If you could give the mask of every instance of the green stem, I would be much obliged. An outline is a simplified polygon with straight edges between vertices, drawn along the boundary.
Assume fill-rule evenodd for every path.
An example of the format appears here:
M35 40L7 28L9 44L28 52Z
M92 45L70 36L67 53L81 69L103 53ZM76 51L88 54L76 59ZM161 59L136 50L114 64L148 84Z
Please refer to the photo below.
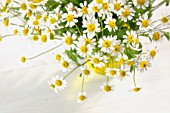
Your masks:
M5 35L0 38L3 38L11 36L15 36L12 34L7 34L9 35Z
M84 76L82 80L81 92L84 92Z
M82 35L78 26L75 24L76 28L77 28L80 35Z
M107 75L106 80L108 84L109 81L109 77Z
M61 46L63 43L62 43L58 45L57 46L50 49L46 51L35 56L27 59L30 60L31 60L36 58L49 52Z
M159 7L165 3L165 0L161 2L157 5L155 7L154 5L152 12L159 8Z
M135 87L137 87L136 82L135 74L136 76L135 71L135 66L134 69L133 80Z

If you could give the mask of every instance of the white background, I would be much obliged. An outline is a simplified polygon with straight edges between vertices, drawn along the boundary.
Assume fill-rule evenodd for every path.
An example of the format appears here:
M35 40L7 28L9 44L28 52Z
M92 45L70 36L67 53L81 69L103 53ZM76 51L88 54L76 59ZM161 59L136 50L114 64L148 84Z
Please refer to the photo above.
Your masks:
M3 40L0 44L0 113L107 113L170 113L170 57L170 42L165 41L158 45L159 51L158 55L154 61L151 69L147 72L141 74L137 74L137 80L138 86L142 87L142 90L138 93L133 93L128 91L133 88L132 76L131 76L120 82L119 80L114 80L111 82L115 85L113 94L107 95L100 92L100 87L106 79L101 75L95 75L93 79L89 79L85 81L85 90L88 95L88 99L85 103L81 104L77 104L77 94L80 90L81 86L81 80L78 76L79 70L75 71L67 80L68 86L64 91L58 94L54 93L48 86L47 81L57 74L61 76L65 74L59 71L59 66L54 62L53 58L55 53L60 50L55 50L43 56L31 61L27 62L24 64L20 64L20 57L24 55L30 57L42 52L54 46L55 43L50 42L45 45L33 43L24 37L10 37ZM168 14L170 8L161 7L154 15L153 20L166 14ZM4 34L8 33L14 29L12 28L4 28L1 23L0 28L0 34ZM145 48L151 48L155 46L152 44L146 44Z

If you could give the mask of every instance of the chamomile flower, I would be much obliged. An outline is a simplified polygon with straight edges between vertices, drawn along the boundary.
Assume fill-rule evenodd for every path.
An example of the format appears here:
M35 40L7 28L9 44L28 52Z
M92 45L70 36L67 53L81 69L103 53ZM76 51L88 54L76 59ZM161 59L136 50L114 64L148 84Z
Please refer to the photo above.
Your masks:
M109 36L108 37L104 36L102 36L104 37L99 40L99 47L102 49L100 50L106 53L110 53L110 47L112 46L113 42L113 38Z
M156 45L153 49L147 51L149 52L148 58L150 59L154 59L157 54L158 50L159 51L157 47Z
M70 2L65 8L66 8L67 12L71 12L69 13L77 15L78 14L78 10L76 9L79 9Z
M107 94L111 94L109 93L113 92L113 85L110 85L110 83L105 83L101 86L102 92L103 92Z
M96 4L94 1L92 2L88 5L89 9L89 14L94 15L100 11L102 4L100 3L101 4Z
M105 72L106 74L106 76L111 77L115 77L117 74L117 69L115 68L106 68Z
M81 43L76 46L78 46L77 49L78 54L82 57L85 58L90 55L91 55L92 51L92 47L88 44L89 45L85 45Z
M117 41L111 46L110 50L111 48L111 52L112 56L117 56L121 54L124 50L123 45L124 47L124 44L120 44L120 41Z
M68 85L65 84L67 84L65 80L64 81L63 77L55 76L57 77L53 77L50 84L52 84L53 88L54 86L54 91L57 93L62 90Z
M57 88L55 88L55 86L52 81L48 81L48 83L51 89L56 93L58 93L59 92Z
M124 64L118 72L117 72L120 80L124 79L125 77L130 76L130 70L129 66L125 65Z
M163 40L163 33L159 30L155 29L157 30L154 30L150 33L149 34L151 38L152 38L154 42L162 42Z
M127 20L132 20L132 19L135 14L134 15L135 12L133 8L127 5L125 5L120 16L121 19L125 22L127 22Z
M82 103L87 100L86 92L79 92L78 95L78 103Z
M109 31L110 33L113 29L114 33L118 28L116 25L116 19L114 19L111 17L107 18L106 19L104 22L106 26L104 27L107 28Z
M63 41L65 46L66 44L65 49L68 50L75 49L75 39L77 38L75 34L71 34L71 33L67 31L66 33L63 33Z
M64 13L63 16L64 19L63 20L64 23L66 20L66 25L64 26L69 27L73 27L75 24L76 23L79 21L76 19L78 16L78 15L72 12L67 12L69 13Z
M118 56L115 60L119 62L120 65L125 65L126 62L128 58L127 55L123 54L124 55L121 54L119 55Z
M137 70L141 72L147 71L150 66L151 68L151 64L148 58L144 57L142 59L141 57L137 64Z
M91 77L92 79L93 75L92 72L89 67L88 67L84 65L85 66L80 67L80 68L82 72L82 77L89 78L87 77Z
M102 19L106 18L106 15L110 17L112 16L110 3L106 2L104 2L103 1L102 6L98 14L98 16L104 18Z
M149 4L148 0L133 0L133 3L136 7L138 10L139 8L146 9L149 5Z
M93 37L89 37L85 34L84 34L78 38L78 41L81 43L83 43L83 45L91 45L91 47L94 47L97 43L96 44L96 39Z
M122 10L122 6L125 4L120 0L113 0L113 6L111 7L113 12L118 15L121 15L123 8Z
M139 17L139 22L137 22L137 26L138 24L140 28L139 29L143 30L147 30L151 28L151 22L149 21L151 21L148 17L148 13L145 13L145 14Z
M134 42L134 38L138 37L137 36L136 32L132 30L130 31L126 31L126 35L123 36L124 40L122 41L126 43L130 43Z
M94 55L93 55L88 59L90 59L90 63L93 65L95 66L93 67L100 67L98 68L105 66L105 63L109 62L107 61L107 57L103 55L100 54L102 53L94 53Z
M63 12L64 11L60 10L61 6L58 6L54 11L56 15L57 19L57 22L58 24L62 22L63 20L62 21L63 17L62 19Z
M86 17L88 16L89 12L88 6L87 5L87 1L84 1L84 5L83 3L80 3L80 7L82 8L78 8L79 14L78 14L81 18L81 16Z
M57 54L59 53L55 54L55 59L58 63L59 62L63 59L62 58L61 54Z
M70 71L71 68L72 70L73 66L71 63L71 60L66 56L64 56L61 58L61 62L59 63L61 63L61 67L63 71L63 72Z
M95 34L96 32L100 32L100 27L99 29L100 24L99 24L97 19L93 18L92 18L88 20L85 19L83 23L83 27L88 29L84 30L84 33L88 33L87 34L88 37L92 37L96 35Z
M167 26L170 25L170 21L169 20L170 18L167 16L163 16L161 19L161 24L162 22L163 26Z

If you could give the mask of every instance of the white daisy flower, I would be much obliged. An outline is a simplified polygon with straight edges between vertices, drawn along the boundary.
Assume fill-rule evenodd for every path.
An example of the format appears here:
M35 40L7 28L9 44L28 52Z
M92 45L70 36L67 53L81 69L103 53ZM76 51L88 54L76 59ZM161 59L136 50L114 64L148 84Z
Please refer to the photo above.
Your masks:
M96 44L96 39L93 37L89 37L85 34L84 34L78 38L79 42L83 43L83 45L91 45L91 47L94 47L97 43Z
M142 59L141 57L137 64L137 70L141 72L147 71L150 66L151 68L151 64L148 58L144 57Z
M134 15L135 12L133 8L127 5L125 5L122 11L122 13L120 17L124 22L127 22L127 20L132 20L132 19L135 14Z
M138 37L137 36L136 32L132 30L130 31L126 31L126 35L123 36L124 40L122 41L125 43L130 43L134 42L134 38Z
M125 64L128 59L127 55L123 54L124 55L121 54L119 55L118 56L115 60L119 62L121 65L125 65Z
M60 61L61 65L61 70L62 68L63 72L70 71L73 67L72 63L71 65L71 61L67 56L63 56L61 59L61 63Z
M148 13L145 13L145 14L139 17L139 22L137 22L137 26L138 24L140 28L138 29L146 31L147 30L152 28L151 25L151 21L148 17Z
M93 75L92 72L88 66L85 65L81 67L80 68L82 72L82 77L89 78L87 77L91 77L92 79Z
M57 22L58 24L62 22L63 21L62 18L63 20L62 14L63 16L63 12L64 11L60 10L61 6L58 6L54 11L56 15L57 18Z
M167 26L170 25L170 21L168 20L170 20L170 16L162 16L161 19L161 24L163 24L163 26Z
M73 27L75 24L76 23L79 21L76 19L78 16L78 15L72 12L67 12L69 13L64 13L63 16L64 19L63 20L64 23L66 20L66 25L64 26L69 27Z
M111 77L115 77L117 74L117 69L115 68L106 68L105 72L106 74L106 76Z
M149 5L149 1L147 0L133 0L133 4L136 5L134 6L138 8L136 9L143 8L141 9L146 9Z
M158 49L156 45L153 49L149 50L148 49L148 53L149 53L147 57L149 58L147 59L154 59L157 54L159 50Z
M92 47L88 44L88 45L81 44L83 43L78 43L77 46L77 48L76 48L79 55L84 58L89 57L87 56L91 55L92 51Z
M58 93L59 92L57 88L55 88L55 83L54 85L52 81L48 81L48 83L51 89L56 93Z
M110 3L106 2L104 2L103 1L102 6L98 14L98 16L104 18L102 19L106 18L106 15L110 17L112 17L111 8Z
M92 37L96 35L95 34L96 32L100 32L100 27L99 29L100 24L99 24L97 19L93 18L92 18L88 20L85 19L83 22L83 27L88 29L84 30L84 33L88 33L87 34L88 37Z
M118 28L116 25L116 19L114 19L111 17L107 18L106 19L104 22L106 26L104 27L107 28L109 31L110 33L113 29L114 33Z
M82 102L86 101L87 98L86 93L87 92L79 92L78 95L78 103L84 103Z
M70 50L73 49L71 50L75 49L75 39L78 37L74 34L71 34L71 33L67 31L66 33L63 33L63 41L65 46L66 44L65 48L66 50Z
M130 76L130 70L129 65L128 67L125 63L125 66L124 64L118 72L119 79L122 80L124 78L128 76Z
M87 1L84 1L84 5L83 3L80 3L80 7L82 8L78 8L79 14L78 14L80 17L83 16L83 18L88 16L89 12L88 10L89 10L87 5Z
M98 68L105 66L105 63L109 62L107 61L107 57L103 55L100 54L102 53L94 53L94 55L93 55L88 59L90 59L90 63L93 65L95 66L93 67L100 67Z
M156 29L155 30L151 30L153 31L149 33L149 35L153 40L155 42L162 42L164 40L163 37L164 36L162 32L160 30Z
M79 9L70 2L65 8L66 8L67 12L71 12L69 13L77 15L78 14L78 10L76 9Z
M101 48L101 52L102 51L106 53L110 53L110 47L112 46L113 42L114 41L112 37L108 36L109 37L103 36L103 38L100 38L99 42L99 46L97 46Z
M100 3L101 4L96 4L94 1L92 2L88 5L89 10L89 14L94 15L96 14L94 13L98 13L100 11L102 4Z
M125 4L120 0L112 0L113 2L113 6L111 7L113 12L117 15L121 15L123 8L121 7Z
M66 82L63 78L64 77L55 76L57 77L53 77L51 81L51 82L55 87L54 86L54 91L57 93L65 88L67 83Z
M110 83L105 83L101 86L102 92L103 92L107 94L109 94L113 92L113 85L110 85Z
M114 43L110 49L111 49L111 52L112 56L117 56L121 54L124 50L124 44L120 44L120 41L118 41L114 42Z

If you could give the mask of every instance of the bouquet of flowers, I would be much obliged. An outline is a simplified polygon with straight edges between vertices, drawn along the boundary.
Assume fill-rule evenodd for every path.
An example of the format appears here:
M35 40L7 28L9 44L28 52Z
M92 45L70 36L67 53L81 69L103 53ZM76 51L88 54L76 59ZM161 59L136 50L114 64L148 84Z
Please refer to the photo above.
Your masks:
M87 99L86 93L84 90L84 83L85 79L90 79L94 74L93 72L99 73L105 75L106 81L101 88L103 92L108 93L112 92L113 86L109 79L124 79L129 76L133 76L134 88L130 91L137 92L142 88L137 87L135 75L136 71L142 72L147 71L156 55L158 51L156 44L165 39L170 39L170 34L167 30L170 24L170 15L165 15L153 21L151 19L153 12L157 10L160 6L164 5L169 6L169 0L162 0L157 4L155 4L155 0L27 0L23 1L9 0L0 4L0 19L6 27L12 26L16 26L16 28L12 34L4 35L5 36L0 35L0 40L9 36L18 35L22 35L35 42L46 43L49 41L56 41L57 45L49 50L30 58L24 57L26 56L21 57L21 62L24 63L40 56L55 49L57 50L62 46L64 46L64 50L59 52L55 55L55 59L62 69L67 74L63 75L58 75L54 77L48 82L52 90L53 90L57 93L64 89L67 85L66 79L78 68L81 70L78 77L82 78L81 90L78 96L78 101L81 103ZM142 48L141 38L150 39L148 40L156 45L147 51ZM12 19L16 18L21 21L18 23L13 23Z

